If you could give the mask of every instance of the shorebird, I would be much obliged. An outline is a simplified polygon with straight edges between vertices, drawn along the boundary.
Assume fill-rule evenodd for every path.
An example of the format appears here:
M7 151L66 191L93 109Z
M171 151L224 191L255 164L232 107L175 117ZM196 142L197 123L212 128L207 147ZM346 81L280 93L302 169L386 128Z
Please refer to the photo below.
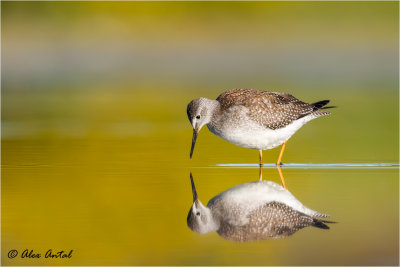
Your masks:
M330 229L325 223L334 223L323 219L330 216L312 210L305 206L293 196L290 192L274 182L268 181L259 181L240 184L225 191L217 195L210 200L205 207L198 198L192 175L190 174L193 198L193 203L187 217L187 225L193 231L202 234L215 231L221 236L229 240L242 242L247 241L262 240L270 238L274 238L285 237L293 234L304 227L311 226L324 229Z
M190 159L192 157L198 133L205 124L211 132L229 142L242 147L259 150L259 154L260 166L262 166L262 151L270 149L282 145L280 153L276 164L281 166L283 153L288 139L307 122L313 119L330 114L329 112L323 112L319 110L333 107L326 107L330 100L325 100L312 103L307 103L303 102L289 94L285 93L272 92L250 89L233 89L225 92L218 96L217 100L213 100L201 97L193 100L187 105L187 114L190 122L193 128L193 134L190 155Z

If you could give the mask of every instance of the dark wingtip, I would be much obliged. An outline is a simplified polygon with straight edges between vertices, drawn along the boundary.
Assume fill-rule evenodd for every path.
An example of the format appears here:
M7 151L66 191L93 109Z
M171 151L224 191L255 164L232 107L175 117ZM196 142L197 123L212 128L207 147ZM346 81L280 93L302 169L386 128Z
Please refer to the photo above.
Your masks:
M323 101L319 101L311 104L313 105L315 109L319 109L326 105L331 101L329 100L321 100Z
M322 229L326 229L327 230L331 228L327 225L325 224L330 223L336 223L338 222L324 220L316 219L314 217L313 221L313 225L312 226Z
M331 101L329 100L323 100L321 101L317 101L319 102L312 103L313 107L313 111L315 111L321 109L337 108L337 106L325 106Z
M315 220L314 219L313 224L312 226L322 229L326 229L326 230L330 229L330 227L321 221L319 220Z
M326 106L328 107L323 107L320 109L327 109L334 108L338 108L338 106Z

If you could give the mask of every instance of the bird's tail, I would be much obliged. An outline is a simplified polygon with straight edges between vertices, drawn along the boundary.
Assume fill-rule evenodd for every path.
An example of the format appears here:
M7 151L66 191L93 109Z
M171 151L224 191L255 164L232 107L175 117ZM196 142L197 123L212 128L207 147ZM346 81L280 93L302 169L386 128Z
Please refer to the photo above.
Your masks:
M323 220L315 218L313 218L313 222L312 226L323 229L330 229L330 227L326 224L329 223L327 224L336 223L338 222Z
M331 101L329 100L324 100L320 101L310 104L313 105L314 109L314 111L321 109L337 108L336 107L338 106L325 106Z

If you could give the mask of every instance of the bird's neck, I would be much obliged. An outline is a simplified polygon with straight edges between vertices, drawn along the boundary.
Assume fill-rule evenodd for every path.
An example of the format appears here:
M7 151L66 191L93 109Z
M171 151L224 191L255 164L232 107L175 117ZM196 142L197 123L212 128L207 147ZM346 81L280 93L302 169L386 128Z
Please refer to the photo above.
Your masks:
M211 224L211 228L214 230L212 231L217 231L220 227L222 219L218 209L213 206L209 207L209 208Z
M207 232L211 232L216 231L220 228L220 221L219 217L214 214L213 210L209 208L207 208L207 215L209 222L208 220L207 228Z
M217 120L219 115L221 112L221 107L220 103L216 100L207 99L208 115L208 120L206 124L212 123L216 121Z

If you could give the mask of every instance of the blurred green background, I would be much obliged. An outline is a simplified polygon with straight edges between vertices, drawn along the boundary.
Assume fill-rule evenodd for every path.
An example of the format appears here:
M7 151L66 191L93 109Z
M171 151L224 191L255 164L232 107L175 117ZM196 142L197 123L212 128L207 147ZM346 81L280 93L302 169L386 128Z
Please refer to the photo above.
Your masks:
M214 168L218 163L257 163L259 152L235 146L213 135L205 128L200 132L193 159L188 160L192 129L186 117L186 103L198 97L216 98L221 92L233 88L251 88L290 93L306 102L329 99L338 107L329 116L310 122L289 140L283 161L300 163L397 163L399 158L398 29L398 2L1 2L2 44L2 264L15 265L392 265L398 264L398 169L319 170L283 169L289 190L303 203L313 209L331 214L333 220L340 221L331 230L303 229L290 238L245 244L231 243L214 234L198 235L186 228L186 216L191 204L189 172L193 172L202 202L234 185L258 179L258 169ZM49 250L74 250L72 259L9 259L6 255L10 249L30 249L43 253ZM275 162L279 152L278 148L264 152L264 162ZM264 177L279 183L277 170L265 169Z

